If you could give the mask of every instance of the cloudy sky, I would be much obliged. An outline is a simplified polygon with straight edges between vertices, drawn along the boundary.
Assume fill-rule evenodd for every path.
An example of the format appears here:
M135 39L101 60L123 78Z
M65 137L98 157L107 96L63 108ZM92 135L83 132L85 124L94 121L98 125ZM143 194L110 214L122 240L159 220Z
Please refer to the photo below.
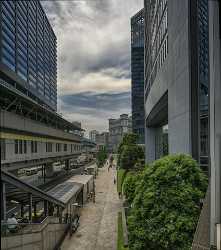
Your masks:
M62 113L65 118L71 121L81 121L84 128L88 131L94 129L101 131L108 129L108 118L116 118L122 113L131 113L130 87L131 83L130 78L130 17L142 8L144 0L69 0L67 1L42 1L42 4L53 27L57 37L58 47L58 112Z

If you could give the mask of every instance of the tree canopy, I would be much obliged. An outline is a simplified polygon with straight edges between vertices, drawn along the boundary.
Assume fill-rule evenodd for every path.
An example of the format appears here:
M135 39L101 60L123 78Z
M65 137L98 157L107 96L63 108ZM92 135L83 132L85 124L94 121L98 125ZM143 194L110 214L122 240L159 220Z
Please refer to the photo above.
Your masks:
M130 249L135 250L185 250L190 249L193 237L200 212L200 208L199 204L200 198L204 197L207 186L207 178L194 160L190 156L182 155L172 155L164 157L154 162L145 168L142 175L137 179L132 177L127 181L131 183L131 187L127 187L126 182L125 185L130 201L133 199L130 214L128 218L129 240Z
M97 163L98 167L102 167L104 164L108 156L106 149L107 148L102 148L104 149L99 150L97 154L97 158L96 156L97 160Z
M132 133L128 133L130 134L125 134L118 148L118 166L127 170L133 168L138 161L139 163L139 160L144 159L144 152L142 147L136 144L137 139L137 135Z

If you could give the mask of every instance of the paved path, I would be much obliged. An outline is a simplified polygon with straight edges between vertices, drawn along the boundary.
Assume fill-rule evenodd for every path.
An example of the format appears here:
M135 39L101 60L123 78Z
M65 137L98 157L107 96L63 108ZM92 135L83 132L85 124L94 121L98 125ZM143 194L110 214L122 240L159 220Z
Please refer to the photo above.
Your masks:
M81 211L80 226L75 234L70 238L68 234L61 248L63 250L116 250L117 242L117 219L118 211L120 211L121 203L118 197L117 191L116 184L113 183L114 175L116 175L116 170L110 169L109 173L106 166L105 168L99 169L99 174L96 180L96 203L89 202Z

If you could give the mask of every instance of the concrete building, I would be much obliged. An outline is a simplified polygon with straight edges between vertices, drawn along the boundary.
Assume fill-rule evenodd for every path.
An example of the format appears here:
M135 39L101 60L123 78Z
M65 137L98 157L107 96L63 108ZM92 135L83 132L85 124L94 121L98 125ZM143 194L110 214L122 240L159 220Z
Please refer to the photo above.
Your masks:
M216 0L214 1L209 1L209 44L210 66L210 133L210 197L209 202L210 204L208 214L210 214L210 233L209 237L210 241L210 246L214 246L218 249L221 249L221 109L220 111L221 103L221 0ZM203 224L201 230L203 231Z
M109 132L103 132L96 135L96 142L97 148L98 150L103 149L105 148L108 152L109 150Z
M94 142L96 142L96 135L100 133L96 130L93 130L89 132L89 139Z
M143 9L131 18L131 77L132 83L131 87L132 101L132 129L134 133L138 135L138 144L144 144L144 116L145 118L144 111L144 102L143 98L144 94L144 11Z
M53 110L57 109L57 40L52 28L44 11L39 0L35 1L10 1L4 0L0 2L0 38L0 69L1 77L6 83L9 88L13 88L17 91L28 96L38 103L47 107Z
M123 137L125 133L131 133L132 131L132 118L127 115L129 114L124 114L120 115L120 118L116 119L109 119L109 147L111 152L116 152L117 148Z
M208 1L204 0L200 1L196 0L170 1L171 0L155 1L145 0L144 17L145 15L145 105L145 127L146 161L150 162L162 156L162 152L163 140L165 128L168 128L168 143L169 153L185 153L190 154L198 161L205 171L208 171L208 154L209 150L208 143L208 73L209 69L208 56Z
M220 50L221 46L220 9L220 1L192 0L175 1L171 0L155 1L145 0L145 71L145 133L146 161L150 162L162 156L162 140L166 126L168 130L168 145L169 153L186 153L191 155L197 160L204 171L208 173L209 185L193 242L192 249L221 249L221 211L221 205L220 201L221 193L221 171L220 167L221 123L220 101L221 91L221 65Z

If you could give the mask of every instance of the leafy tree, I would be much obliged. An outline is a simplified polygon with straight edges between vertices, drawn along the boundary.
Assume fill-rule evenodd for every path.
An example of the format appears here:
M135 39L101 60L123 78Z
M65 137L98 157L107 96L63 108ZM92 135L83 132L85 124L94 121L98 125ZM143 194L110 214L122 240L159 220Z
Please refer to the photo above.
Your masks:
M99 150L97 154L97 158L96 156L97 160L97 163L98 167L102 167L104 164L108 156L106 149L106 148Z
M123 138L118 147L117 154L118 152L118 161L117 163L119 167L120 164L120 160L121 156L124 146L135 145L138 137L137 136L136 134L132 133L129 133L125 134Z
M119 161L120 168L127 169L125 170L132 169L134 167L138 160L144 158L144 153L142 147L137 145L124 145L122 149L122 151L120 157L120 163Z
M134 197L130 214L128 218L129 240L129 245L131 250L186 250L190 248L200 212L199 200L204 197L207 186L207 178L194 160L189 155L172 155L164 157L154 162L145 168L141 178L137 183L135 179L128 180L132 187L126 187L130 201ZM137 188L133 187L136 182Z
M121 142L118 147L118 153L120 156L121 152L122 154L123 146L130 145L135 145L138 138L138 136L136 134L132 133L128 133L126 134L125 134Z

